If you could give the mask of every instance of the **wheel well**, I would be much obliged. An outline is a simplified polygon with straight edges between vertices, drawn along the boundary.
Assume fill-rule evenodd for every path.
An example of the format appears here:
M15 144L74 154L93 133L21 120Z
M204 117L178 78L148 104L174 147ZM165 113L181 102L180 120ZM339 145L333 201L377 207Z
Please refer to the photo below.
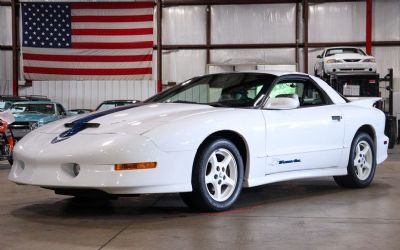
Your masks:
M374 128L370 125L364 125L362 126L357 130L356 134L360 132L363 132L368 134L372 139L375 145L376 145L376 136Z
M236 132L229 130L222 130L224 131L219 131L212 134L207 137L201 144L198 150L203 147L209 142L218 138L222 138L230 140L238 149L241 155L243 160L244 169L245 177L248 163L248 149L247 144L243 137L239 134Z

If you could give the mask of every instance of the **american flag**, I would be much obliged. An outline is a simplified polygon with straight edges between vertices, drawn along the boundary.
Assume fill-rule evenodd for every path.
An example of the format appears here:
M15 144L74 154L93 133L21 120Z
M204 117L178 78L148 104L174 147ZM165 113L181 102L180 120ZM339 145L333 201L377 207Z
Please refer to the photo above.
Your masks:
M122 79L126 80L139 79L150 79L152 75L153 29L153 2L116 2L110 3L91 2L61 3L37 2L35 3L23 3L21 8L23 40L22 45L24 73L25 79L32 80L84 80L107 79Z

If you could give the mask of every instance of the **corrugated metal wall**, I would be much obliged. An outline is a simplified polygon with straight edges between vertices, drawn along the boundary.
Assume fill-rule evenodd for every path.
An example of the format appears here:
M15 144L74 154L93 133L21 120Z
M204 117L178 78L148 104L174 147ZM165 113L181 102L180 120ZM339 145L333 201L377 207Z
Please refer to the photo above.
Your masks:
M212 43L251 43L262 42L266 43L281 42L290 43L295 42L294 31L295 4L268 4L266 5L212 6L211 10L212 20ZM343 2L339 3L320 3L310 5L309 38L310 42L359 41L365 40L365 2ZM205 6L181 6L163 8L163 44L205 44L205 31L206 13ZM50 86L53 82L48 83L53 92L48 92L51 97L72 108L83 104L82 108L93 108L95 102L118 93L124 94L125 83L112 86L111 82L83 82L86 93L80 102L81 88L75 87L81 83L67 81ZM163 52L163 75L164 83L170 81L179 82L197 75L206 73L206 50L177 50ZM294 49L244 50L211 50L211 63L224 63L293 64L295 57ZM390 40L400 40L400 0L373 0L373 40L377 41ZM400 47L374 47L373 54L377 59L380 76L385 75L389 67L394 68L395 84L395 91L400 91ZM4 94L11 93L11 69L12 58L10 52L0 51L0 91ZM11 38L11 31L10 8L2 6L0 10L0 44L9 45ZM309 65L302 65L302 50L300 50L300 71L307 67L312 74L316 56L322 49L309 49ZM23 89L21 93L45 94L46 85L42 83L34 83L32 88ZM138 82L127 83L134 90L139 84L144 90L149 83ZM155 92L154 82L146 96L143 92L140 99L144 99ZM68 97L55 95L51 93L68 93ZM139 98L138 92L129 95ZM101 95L98 100L94 99L96 95ZM89 101L83 101L87 94ZM85 85L90 83L90 88Z

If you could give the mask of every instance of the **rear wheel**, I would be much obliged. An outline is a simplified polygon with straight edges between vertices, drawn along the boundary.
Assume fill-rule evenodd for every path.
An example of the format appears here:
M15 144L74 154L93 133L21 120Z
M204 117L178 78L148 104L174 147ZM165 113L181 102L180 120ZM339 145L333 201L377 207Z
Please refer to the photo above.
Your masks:
M344 187L359 188L363 188L369 186L372 181L374 177L376 168L375 147L372 138L368 134L364 133L358 133L353 140L347 169L349 173L345 176L335 176L334 179L336 183L340 186Z
M181 196L184 202L192 209L207 211L223 211L229 209L238 198L242 188L243 176L244 169L241 155L236 146L231 141L224 139L216 139L200 149L194 163L192 177L192 183L193 191L190 193L182 193Z

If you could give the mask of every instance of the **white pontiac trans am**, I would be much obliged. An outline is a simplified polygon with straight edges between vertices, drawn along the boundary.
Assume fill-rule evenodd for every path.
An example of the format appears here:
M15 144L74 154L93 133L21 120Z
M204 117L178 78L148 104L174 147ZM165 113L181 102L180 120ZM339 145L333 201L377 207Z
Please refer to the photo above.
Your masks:
M53 190L57 193L79 196L99 192L112 195L127 195L149 193L164 193L179 192L188 206L199 210L220 211L230 208L238 198L243 187L251 187L279 181L311 177L332 176L339 185L345 187L362 188L368 186L373 180L377 164L382 163L387 157L388 138L384 135L385 115L373 106L377 98L350 101L341 96L326 83L318 78L303 73L253 72L241 72L207 75L193 78L142 103L60 120L34 130L17 143L14 153L14 162L8 179L16 183L34 185Z
M314 74L319 77L324 79L328 79L329 75L333 73L364 72L373 72L373 73L377 71L377 67L375 58L366 54L362 49L353 47L334 47L330 48L326 48L322 53L323 54L317 56L317 60L314 66Z

